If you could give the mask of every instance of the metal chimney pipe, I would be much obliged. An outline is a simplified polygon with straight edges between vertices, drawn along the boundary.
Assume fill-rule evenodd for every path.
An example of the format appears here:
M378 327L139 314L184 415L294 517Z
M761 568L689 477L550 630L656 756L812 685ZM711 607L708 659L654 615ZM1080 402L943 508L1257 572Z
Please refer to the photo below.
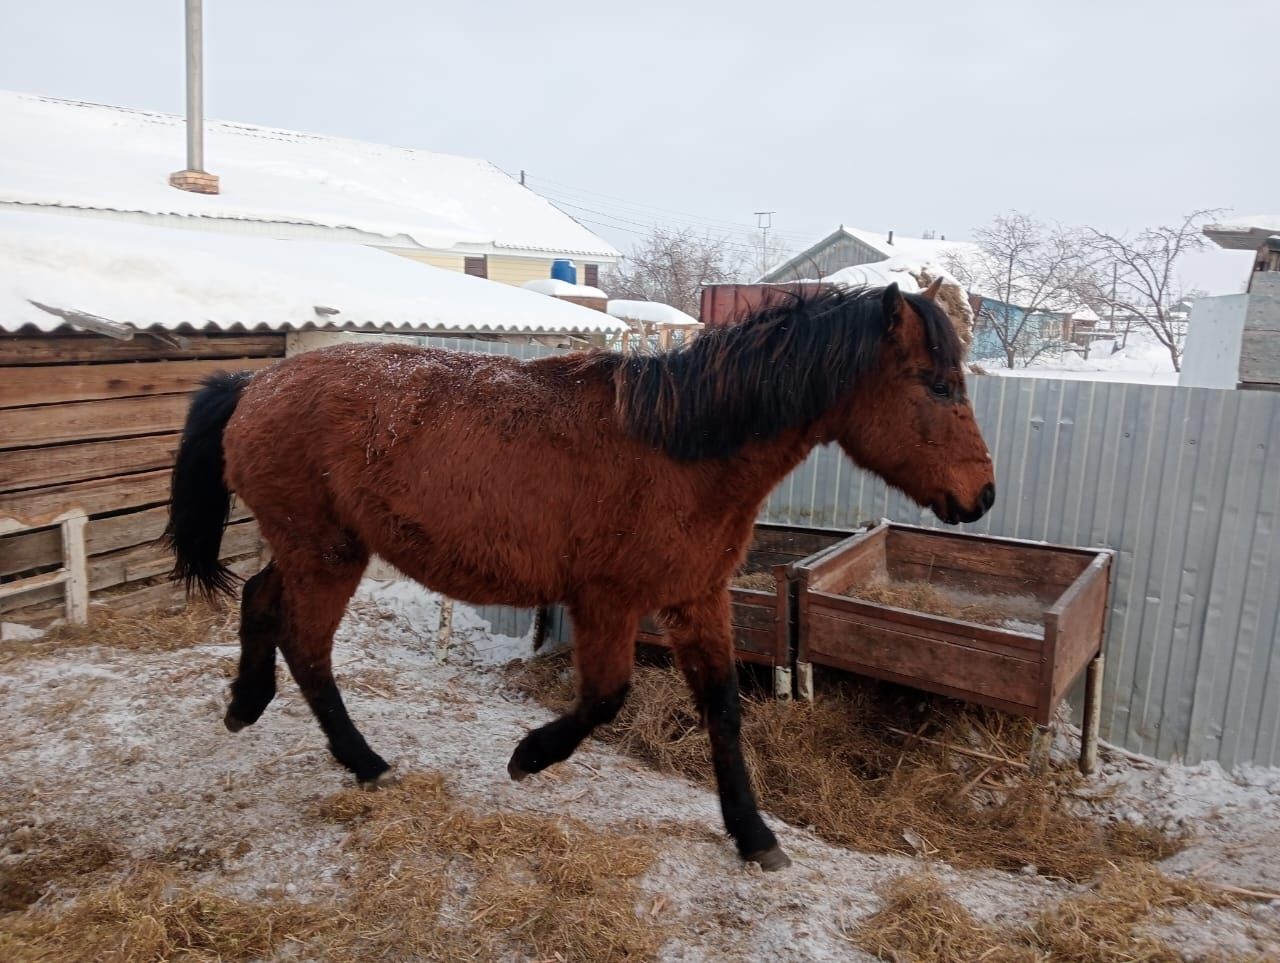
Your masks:
M170 174L169 184L176 188L196 193L219 194L219 182L217 177L204 170L203 131L203 63L202 0L185 0L186 98L186 127L187 169Z
M203 140L203 123L202 0L185 0L186 75L187 151L187 170L204 173Z

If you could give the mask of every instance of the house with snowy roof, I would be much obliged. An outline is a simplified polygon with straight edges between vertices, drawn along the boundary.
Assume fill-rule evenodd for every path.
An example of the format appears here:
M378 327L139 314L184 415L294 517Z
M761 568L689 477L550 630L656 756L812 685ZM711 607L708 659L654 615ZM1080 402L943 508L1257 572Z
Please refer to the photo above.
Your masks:
M176 189L168 176L183 161L186 120L176 115L0 91L0 128L5 131L5 149L0 154L0 208L36 209L167 227L285 239L346 242L369 246L433 266L515 285L550 276L554 260L575 260L582 284L595 284L600 268L621 256L612 245L490 163L479 159L240 123L208 121L203 125L205 158L219 185L216 195Z
M760 283L778 283L817 278L828 278L844 269L892 261L925 264L931 263L944 267L954 258L962 258L977 251L976 245L962 241L948 241L945 236L917 238L898 235L893 231L884 234L847 227L842 224L836 230L809 247L772 268L759 278Z

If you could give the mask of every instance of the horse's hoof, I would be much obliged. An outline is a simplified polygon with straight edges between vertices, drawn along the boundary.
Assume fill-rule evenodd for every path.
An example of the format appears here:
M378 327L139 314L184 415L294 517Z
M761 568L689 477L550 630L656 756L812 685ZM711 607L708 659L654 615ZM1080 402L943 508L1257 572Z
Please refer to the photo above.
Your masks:
M768 872L781 870L790 866L792 862L780 846L776 845L764 851L748 855L744 858L748 862L753 862L759 864L762 870Z
M507 770L510 777L513 781L520 782L526 779L531 773L521 768L515 761L514 757L508 762Z
M236 717L229 707L224 716L224 724L229 732L236 733L247 727L250 723Z
M399 783L400 778L394 769L389 768L371 779L358 780L358 785L361 790L368 792L373 792L385 788L389 788Z

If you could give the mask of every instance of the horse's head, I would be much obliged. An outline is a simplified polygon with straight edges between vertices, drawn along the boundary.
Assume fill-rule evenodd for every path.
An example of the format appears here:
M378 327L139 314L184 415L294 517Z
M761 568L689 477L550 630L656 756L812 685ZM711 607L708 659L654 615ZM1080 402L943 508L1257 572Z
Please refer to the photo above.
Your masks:
M983 516L995 501L994 467L967 396L961 361L963 350L952 325L935 300L940 283L935 281L924 294L902 295L895 283L887 287L880 298L885 320L879 362L860 376L850 402L833 427L834 438L854 462L884 478L947 523L972 522Z

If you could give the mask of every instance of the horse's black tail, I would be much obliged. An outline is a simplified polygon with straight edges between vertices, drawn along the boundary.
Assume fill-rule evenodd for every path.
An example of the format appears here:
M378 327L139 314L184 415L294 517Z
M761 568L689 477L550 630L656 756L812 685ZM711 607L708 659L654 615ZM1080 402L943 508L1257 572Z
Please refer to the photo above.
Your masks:
M188 593L196 591L211 601L220 593L231 595L235 590L236 576L218 560L223 531L230 514L231 494L224 479L223 434L250 376L248 372L230 374L221 372L207 378L192 400L178 450L171 482L170 515L163 539L175 554L175 564L170 577L185 584Z

